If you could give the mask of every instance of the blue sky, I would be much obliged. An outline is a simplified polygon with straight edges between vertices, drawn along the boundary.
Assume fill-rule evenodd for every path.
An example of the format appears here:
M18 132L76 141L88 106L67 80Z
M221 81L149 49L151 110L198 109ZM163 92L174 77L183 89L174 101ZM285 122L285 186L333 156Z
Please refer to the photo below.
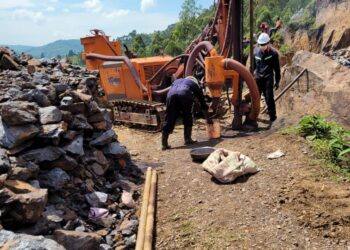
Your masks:
M170 24L176 22L183 2L179 0L0 0L0 44L42 45L60 39L79 38L88 34L89 30L95 28L101 29L113 37L119 36L127 34L134 29L138 32L151 32L155 30L163 30ZM201 7L208 8L215 0L196 0Z

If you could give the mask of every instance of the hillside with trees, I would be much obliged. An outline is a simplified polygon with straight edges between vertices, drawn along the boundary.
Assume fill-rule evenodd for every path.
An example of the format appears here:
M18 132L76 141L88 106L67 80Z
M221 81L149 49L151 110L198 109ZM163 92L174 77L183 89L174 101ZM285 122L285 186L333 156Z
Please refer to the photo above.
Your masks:
M213 5L208 8L202 8L196 0L185 0L182 5L181 11L179 14L179 22L168 26L166 30L162 31L156 31L150 34L138 33L135 29L127 35L116 39L125 44L141 57L155 55L159 53L159 49L163 49L165 53L174 56L182 53L192 40L196 38L214 15L215 6ZM302 28L306 29L312 26L315 20L315 10L316 0L293 0L289 1L275 0L261 1L263 0L254 0L254 33L258 33L260 23L267 22L272 28L277 17L281 17L282 23L293 29ZM249 0L244 0L244 33L248 38L249 26Z

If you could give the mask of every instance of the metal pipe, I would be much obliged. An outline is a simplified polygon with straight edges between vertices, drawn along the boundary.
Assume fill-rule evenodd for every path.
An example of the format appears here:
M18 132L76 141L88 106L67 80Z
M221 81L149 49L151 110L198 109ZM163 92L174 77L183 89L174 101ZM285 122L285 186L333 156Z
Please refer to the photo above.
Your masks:
M224 62L224 68L227 70L234 70L238 72L240 76L244 79L248 87L250 93L252 105L251 106L251 110L248 116L249 120L256 121L260 111L260 96L258 88L256 83L253 77L249 71L244 65L239 62L232 59L225 59Z
M254 65L253 61L254 51L254 42L253 31L254 33L253 27L254 17L253 15L254 11L253 0L250 0L250 19L249 17L250 23L250 70L252 74L254 71Z
M86 59L98 59L106 61L124 61L124 62L128 67L138 87L142 89L145 93L148 93L148 91L141 81L141 80L137 72L129 58L125 56L108 56L100 54L94 53L89 53L86 55Z
M157 76L161 72L169 65L176 60L184 57L189 57L189 55L187 54L183 54L178 56L177 56L172 59L161 67L152 77L149 81L151 83Z
M177 71L178 67L174 66L170 67L169 67L165 69L165 73L168 73L169 70L169 73L172 69L175 73ZM162 82L160 82L160 83L156 85L154 84L151 85L151 89L156 90L158 90L159 86L160 88L162 84ZM162 76L161 81L164 79L164 74L162 74ZM164 73L163 71L162 73Z
M193 68L196 61L196 59L199 53L204 49L213 55L216 55L216 50L214 53L213 49L215 50L213 46L210 42L206 41L201 41L203 42L198 43L189 56L188 62L186 66L185 75L186 76L192 75Z
M143 196L141 211L139 222L136 245L135 249L138 250L142 250L144 249L145 229L146 229L147 215L149 199L151 186L152 168L148 167L146 175L146 179L145 184Z
M276 96L274 100L275 100L275 102L279 100L298 80L305 72L309 72L308 71L306 68L294 78L291 83L290 83ZM260 112L263 113L267 110L267 107L266 107Z
M232 37L234 37L233 31L232 18L233 15L232 14L234 7L235 1L233 0L231 0L230 3L228 11L227 21L225 33L224 43L222 49L221 47L221 51L220 55L226 58L231 56L232 54L231 48L232 46Z
M231 49L232 50L233 58L238 62L242 63L242 42L243 38L242 33L242 0L232 0L233 6L233 11L231 16L229 17L231 21L232 33L232 41L233 45ZM232 129L238 130L242 128L242 114L240 113L242 98L242 91L243 87L242 78L239 78L239 83L237 97L238 95L237 103L234 104L234 117L232 123Z
M291 83L284 88L286 89L284 89L279 93L275 99L275 101L278 101L282 95L283 96L295 83L296 82L297 82L302 75L307 71L306 67L302 72L297 75L297 77L295 77Z
M309 92L309 87L310 89L309 84L309 74L308 70L306 70L307 84L307 92Z

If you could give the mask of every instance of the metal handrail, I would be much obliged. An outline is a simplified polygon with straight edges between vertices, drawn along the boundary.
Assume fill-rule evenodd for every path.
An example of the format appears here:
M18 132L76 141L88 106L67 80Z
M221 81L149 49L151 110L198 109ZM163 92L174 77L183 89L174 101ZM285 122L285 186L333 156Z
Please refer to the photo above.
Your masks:
M279 100L291 87L295 84L304 73L306 73L307 81L307 92L309 92L309 76L307 68L304 68L289 84L274 98L275 102ZM265 106L265 108L259 113L263 113L267 110L267 106Z

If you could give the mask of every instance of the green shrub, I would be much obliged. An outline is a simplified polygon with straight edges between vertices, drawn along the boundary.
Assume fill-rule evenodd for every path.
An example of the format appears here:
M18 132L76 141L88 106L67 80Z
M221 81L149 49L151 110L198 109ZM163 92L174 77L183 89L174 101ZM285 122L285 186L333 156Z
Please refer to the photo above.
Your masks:
M300 135L310 140L317 139L328 139L331 133L331 128L330 124L326 121L325 117L320 116L316 115L311 115L313 116L307 116L303 117L299 123Z
M345 129L338 124L332 122L328 122L325 117L318 115L304 116L299 123L298 130L299 134L309 140L311 146L315 152L319 157L339 166L344 167L350 170L350 131Z

